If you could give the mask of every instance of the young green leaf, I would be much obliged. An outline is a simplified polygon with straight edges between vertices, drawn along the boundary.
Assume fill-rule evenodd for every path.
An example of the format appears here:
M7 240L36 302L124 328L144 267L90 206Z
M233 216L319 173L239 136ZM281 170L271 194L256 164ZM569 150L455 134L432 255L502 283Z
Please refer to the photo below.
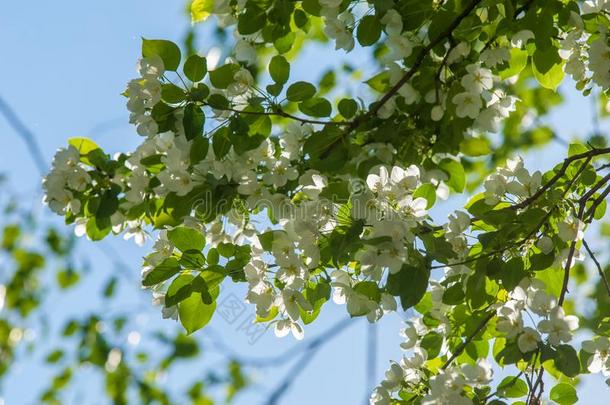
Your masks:
M302 81L293 83L289 86L286 92L286 97L289 101L296 102L300 102L311 98L315 95L316 91L315 86L310 83Z
M181 58L181 52L178 46L173 42L165 40L150 40L142 38L142 56L144 57L159 56L163 62L165 70L172 71L176 71L179 66Z
M287 82L290 72L290 65L283 56L279 55L275 55L271 60L269 66L269 71L272 78L275 82L279 84L283 84Z
M184 252L188 250L193 250L202 251L205 245L205 237L200 230L183 226L168 230L167 236L170 242L181 251Z
M207 63L206 58L202 57L198 55L194 54L189 57L186 61L183 68L184 73L188 79L194 82L198 82L202 80L207 72Z

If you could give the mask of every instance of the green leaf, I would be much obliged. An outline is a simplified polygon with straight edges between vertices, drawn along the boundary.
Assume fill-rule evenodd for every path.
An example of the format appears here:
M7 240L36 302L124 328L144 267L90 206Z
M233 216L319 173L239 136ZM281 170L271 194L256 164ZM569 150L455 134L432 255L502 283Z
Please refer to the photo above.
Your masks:
M539 73L544 74L548 73L554 66L562 63L562 60L558 53L557 49L553 47L550 47L546 49L542 49L538 47L535 51L532 58L535 68Z
M172 83L166 83L162 85L161 91L162 99L167 102L172 104L176 104L181 102L185 100L186 95L182 88Z
M204 159L207 155L209 147L209 140L204 137L196 137L193 142L191 146L190 155L190 160L193 165L199 162Z
M204 113L200 107L193 103L189 103L184 110L183 123L185 135L188 141L194 139L203 134L205 119Z
M211 94L207 100L207 104L211 107L217 109L223 110L228 108L229 106L229 102L227 98L220 94Z
M165 297L165 306L170 307L176 305L183 300L187 298L191 295L192 291L192 287L191 283L195 276L183 274L179 276L174 279L168 288Z
M110 233L112 227L109 217L99 217L101 218L92 217L87 221L86 228L86 233L89 238L93 241L97 241L101 240Z
M238 31L241 35L246 35L253 34L262 29L265 25L267 18L266 11L256 5L256 2L246 2L246 9L245 13L241 14L238 19L237 27Z
M47 355L46 360L47 363L53 364L59 362L63 357L64 359L64 353L61 349L57 349Z
M527 276L527 273L524 269L524 265L523 261L521 257L514 257L503 264L500 278L502 282L503 287L509 291L512 291L519 283L523 278Z
M203 254L200 250L190 249L183 252L179 260L179 264L186 269L191 269L200 270L205 264L205 258Z
M565 383L559 383L552 388L550 392L550 399L556 402L561 405L570 405L575 403L579 400L575 389L572 385Z
M430 209L436 201L436 188L432 184L428 183L424 183L416 189L413 195L413 199L420 197L426 199L427 203L426 209Z
M573 142L569 144L568 153L568 157L572 157L572 156L588 152L590 150L585 145L579 142Z
M310 313L300 308L300 314L304 324L308 324L314 321L319 314L322 306L329 299L331 291L330 285L326 282L322 281L314 285L308 284L303 293L304 297L309 301L313 309Z
M217 246L217 250L220 255L226 258L232 257L234 255L235 251L235 246L231 243L219 243Z
M460 146L460 151L467 156L474 157L486 155L490 153L491 151L490 145L488 140L484 138L476 137L472 137L463 140Z
M142 56L144 57L159 56L163 62L165 70L172 71L176 71L179 66L181 58L181 53L179 47L173 42L165 40L149 40L142 37Z
M217 249L215 248L210 248L207 254L207 260L208 264L213 265L217 265L219 261L219 254Z
M442 335L436 332L430 332L423 337L420 344L422 348L426 350L430 358L434 358L438 356L442 347L444 339Z
M272 78L276 83L282 84L286 83L289 77L290 71L290 65L283 56L279 55L275 55L271 60L269 66L269 71Z
M258 235L258 239L260 243L262 248L266 251L271 251L272 249L272 244L274 237L274 232L276 231L268 231Z
M66 269L68 270L63 270L58 272L56 277L59 285L62 289L68 288L74 285L79 281L80 277L78 273L71 268Z
M551 90L555 91L559 85L562 81L564 77L563 63L557 63L550 68L546 73L542 73L537 69L535 64L532 64L532 69L534 76L541 86Z
M205 21L211 14L214 8L215 0L192 0L190 7L190 11L192 22L195 23Z
M458 282L453 285L445 290L442 297L442 302L448 305L458 305L464 302L465 295L464 288L461 282Z
M102 196L101 196L99 204L96 211L96 217L99 218L109 217L116 212L119 206L119 203L116 192L112 190L106 190Z
M194 54L189 57L186 61L183 68L184 73L188 79L194 82L198 82L202 80L207 72L207 63L206 58L202 57L198 55Z
M286 92L286 97L289 101L296 102L300 102L311 98L315 95L316 91L316 87L310 83L302 81L299 81L294 83L289 86Z
M517 48L511 48L510 53L511 57L508 63L508 68L499 72L499 74L501 79L504 79L518 75L525 68L527 64L528 58L528 51Z
M193 292L189 297L181 301L178 305L178 310L180 322L186 330L188 334L190 334L204 327L211 320L216 308L216 303L215 299L209 304L205 304L201 293L197 292Z
M189 227L181 226L168 231L167 235L170 242L181 251L184 252L188 250L193 250L202 251L205 245L205 237L200 231Z
M418 267L404 264L399 272L389 275L386 288L390 294L400 297L402 307L405 311L417 304L425 294L430 276L430 269L424 266Z
M527 395L528 391L528 387L526 383L521 379L514 377L507 377L502 380L497 389L498 395L502 397L509 398L518 398Z
M77 149L81 155L86 155L90 152L96 149L101 149L95 142L88 138L84 137L73 137L68 139L69 144Z
M234 82L234 77L235 73L239 70L239 65L235 64L227 64L217 68L214 70L209 72L210 81L215 88L222 89L226 89L230 84Z
M390 76L389 71L383 71L364 82L375 90L379 92L385 92L390 88L389 80Z
M357 38L359 43L363 46L370 46L374 44L379 40L381 33L382 28L381 24L376 16L372 15L365 15L360 21L357 30Z
M341 115L346 118L348 119L354 117L358 109L358 105L356 101L352 99L344 98L338 103L338 109Z
M228 136L228 129L225 127L219 130L215 131L212 140L212 145L215 156L217 159L221 159L226 156L229 151L231 147L231 142Z
M555 364L556 368L564 374L569 377L576 377L580 372L580 363L577 352L572 346L563 344L557 347L555 358Z
M316 157L327 151L330 146L334 145L341 136L341 132L337 131L329 130L324 130L314 133L306 139L303 147L304 153L308 154L311 156Z
M361 281L353 286L353 290L358 293L365 296L370 299L376 302L379 302L381 298L381 292L376 282L372 281ZM367 310L365 313L369 312Z
M179 264L177 259L171 257L164 260L146 275L142 281L142 285L146 287L152 286L160 283L172 277L179 272L181 268Z
M465 171L462 165L457 161L450 159L445 159L439 163L439 168L449 175L449 179L447 185L456 192L460 193L464 190L466 183L466 178Z
M331 115L332 111L332 107L329 101L324 98L319 97L317 98L312 98L304 101L299 104L299 110L305 114L312 117L327 117Z
M192 88L191 87L190 93L191 99L194 101L201 102L205 102L208 97L210 92L209 88L206 84L202 83L198 83L197 85Z
M275 48L280 54L284 54L290 51L295 43L296 35L294 32L289 32L282 37L275 39L273 42ZM296 11L295 14L296 17Z

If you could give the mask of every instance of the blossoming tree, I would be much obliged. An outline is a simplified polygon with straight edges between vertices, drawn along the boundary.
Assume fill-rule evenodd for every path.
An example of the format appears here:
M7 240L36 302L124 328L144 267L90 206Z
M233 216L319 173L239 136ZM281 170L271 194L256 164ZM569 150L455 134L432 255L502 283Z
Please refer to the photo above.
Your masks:
M121 232L141 245L149 235L156 238L153 251L143 259L142 285L151 290L165 317L178 319L189 334L204 327L213 316L222 283L248 283L247 301L256 307L257 322L268 323L279 337L291 334L299 340L329 300L346 305L348 314L375 322L399 305L413 316L403 331L405 358L390 365L385 378L371 394L371 404L402 403L440 404L503 403L509 398L536 405L546 396L560 404L575 403L577 376L586 373L610 374L610 323L602 318L608 298L599 298L597 318L587 318L593 338L580 344L572 339L586 313L569 299L577 262L588 252L599 270L594 279L606 295L610 293L603 270L583 236L590 224L603 218L610 187L607 161L610 151L599 135L586 144L572 143L566 157L547 156L558 164L546 173L530 172L515 153L547 143L554 134L538 120L561 101L556 89L566 76L579 93L606 104L610 85L610 3L606 0L422 0L357 2L346 0L195 0L189 5L194 24L206 20L235 35L234 47L221 64L163 39L143 39L137 78L130 81L124 94L131 119L143 141L135 151L109 155L88 138L72 138L56 155L44 185L48 207L93 241ZM332 70L316 84L291 74L291 65L316 63L298 57L311 41L330 41L338 53L369 52L375 72L363 81L349 66L338 85ZM470 199L444 221L429 214L438 201L462 194ZM493 370L504 367L509 376L499 381L493 379Z

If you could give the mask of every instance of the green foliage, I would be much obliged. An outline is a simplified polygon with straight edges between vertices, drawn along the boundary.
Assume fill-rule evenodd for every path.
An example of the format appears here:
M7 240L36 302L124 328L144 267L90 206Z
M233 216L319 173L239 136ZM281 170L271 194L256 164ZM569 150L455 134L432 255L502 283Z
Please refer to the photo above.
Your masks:
M579 400L575 389L572 385L565 383L559 383L552 388L550 392L550 399L556 402L561 405L570 405L575 403Z
M257 321L274 325L278 335L291 333L302 339L303 327L315 321L332 294L337 302L345 301L348 315L375 321L395 309L398 297L403 310L415 309L414 331L406 328L407 346L426 349L427 358L413 367L417 382L382 383L376 396L393 403L425 402L428 394L436 399L437 379L461 378L451 396L475 403L502 403L500 398L524 398L534 404L545 394L562 405L577 401L573 380L586 371L591 354L582 350L580 359L572 337L579 321L600 335L609 334L604 319L609 301L600 287L591 298L597 307L591 318L574 305L572 290L591 278L586 264L574 264L585 250L584 231L593 221L603 221L608 193L607 161L610 151L598 134L568 147L567 158L545 173L528 171L517 155L558 139L547 118L563 100L556 90L569 74L576 82L576 89L607 105L607 38L608 16L575 1L417 1L387 2L251 1L223 6L212 1L193 0L189 6L193 23L215 15L229 26L217 29L219 39L229 32L238 40L235 50L222 44L224 63L207 73L207 60L195 54L192 37L185 47L188 55L180 73L180 47L166 40L143 40L144 70L124 94L144 145L132 154L109 155L84 137L70 140L79 157L72 163L74 150L60 152L44 185L48 205L95 240L124 231L144 237L140 230L161 231L153 252L145 257L142 284L163 295L163 314L176 313L188 335L206 326L214 315L221 282L248 283L247 300L256 307ZM300 58L312 42L349 52L355 47L370 56L327 68L319 78L294 76L319 61ZM518 369L496 385L483 359L494 360L498 366ZM457 210L440 223L436 209L446 198ZM228 370L233 390L245 384L238 364ZM20 234L10 228L5 234L4 248L13 249ZM189 339L182 336L180 354L185 357L197 352ZM543 392L543 372L561 381L549 392ZM68 288L76 278L66 270L56 279ZM71 379L68 368L56 379L58 390ZM108 350L102 348L89 359L96 365ZM119 367L108 381L121 387ZM155 74L159 57L167 73ZM606 268L593 261L600 278Z
M207 72L207 63L206 58L202 57L198 55L190 55L184 64L183 71L187 78L193 82L198 82L202 80L205 76Z
M398 273L388 275L388 280L387 289L390 294L400 297L402 307L405 311L417 304L423 297L427 288L430 275L429 269L425 267L417 267L404 265Z
M175 71L178 69L181 59L181 53L179 47L173 42L165 40L150 40L143 38L142 41L142 56L147 57L156 56L160 57L166 70Z

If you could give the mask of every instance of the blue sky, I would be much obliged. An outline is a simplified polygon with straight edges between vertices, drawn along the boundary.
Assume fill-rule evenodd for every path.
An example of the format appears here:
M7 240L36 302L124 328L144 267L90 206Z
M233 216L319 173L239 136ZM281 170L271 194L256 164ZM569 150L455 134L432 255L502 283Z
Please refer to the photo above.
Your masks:
M128 124L124 98L120 96L127 81L135 76L135 63L140 51L140 37L165 38L180 42L188 23L181 1L144 0L89 2L66 0L59 2L33 0L6 2L0 14L0 41L2 52L0 67L0 96L11 105L20 117L36 135L46 160L50 161L56 148L64 146L69 136L90 136L108 152L133 150L141 140ZM88 310L103 308L105 304L98 298L102 280L118 269L109 258L117 252L128 266L118 302L110 310L126 309L132 314L134 327L156 326L174 328L170 321L162 321L158 310L150 306L150 297L138 287L140 258L148 251L116 236L95 246L82 240L78 252L92 267L82 286L63 296L52 292L52 306L45 310L51 318L61 320ZM283 398L282 404L316 403L323 404L361 404L365 397L366 322L357 319L349 329L323 347ZM9 175L12 187L24 195L24 200L36 205L40 200L40 177L24 145L4 119L0 117L0 172ZM238 329L239 321L231 325L223 317L216 316L209 327L235 352L252 357L276 354L295 346L296 342L289 338L279 340L270 331L253 345L248 342L248 336ZM0 395L8 405L33 404L49 373L36 358L24 361L0 389ZM569 102L552 115L551 123L565 139L589 132L591 127L589 103L568 91ZM399 334L403 315L393 314L383 319L378 328L379 340L376 373L379 381L390 359L400 359ZM327 66L341 62L328 48L308 49L300 65L293 68L293 80L314 80ZM237 403L259 403L282 379L289 367L255 370L255 388L237 399ZM92 371L85 371L77 377L81 391L66 403L104 404L95 393L101 389L93 380ZM331 304L325 307L319 320L306 328L306 341L324 331L345 315L345 308ZM220 357L209 356L199 365L182 367L167 377L166 385L182 387L182 377L217 363ZM527 159L533 168L547 169L563 157L565 147L554 145L547 153ZM595 403L603 383L600 375L586 380L581 397L584 403ZM220 299L244 294L243 287L226 284ZM210 48L202 34L197 48L203 51ZM350 54L346 57L361 66L361 56ZM439 218L447 213L447 205L437 211ZM205 329L196 336L207 343ZM252 316L249 308L243 317ZM58 220L47 215L52 222Z

